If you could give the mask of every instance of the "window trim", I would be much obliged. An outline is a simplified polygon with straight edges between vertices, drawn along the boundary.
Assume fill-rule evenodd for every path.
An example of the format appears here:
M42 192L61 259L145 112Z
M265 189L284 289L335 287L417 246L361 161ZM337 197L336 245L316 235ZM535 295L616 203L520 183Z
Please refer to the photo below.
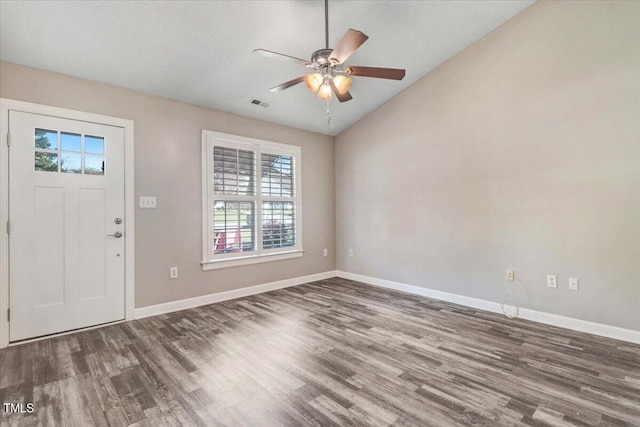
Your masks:
M202 178L201 182L202 190L202 267L203 271L240 266L301 257L304 252L302 244L302 207L301 148L297 146L206 130L202 130ZM296 211L295 220L296 245L292 247L269 249L262 249L262 201L283 201L284 197L262 196L262 179L261 156L262 152L269 154L278 154L292 156L294 160L294 196L285 199L294 203ZM256 202L255 216L256 220L256 251L247 252L216 254L212 253L212 243L210 239L214 231L212 206L214 200L243 200ZM216 145L239 149L255 151L256 171L255 175L256 183L256 191L255 196L238 195L216 195L213 184L213 148Z

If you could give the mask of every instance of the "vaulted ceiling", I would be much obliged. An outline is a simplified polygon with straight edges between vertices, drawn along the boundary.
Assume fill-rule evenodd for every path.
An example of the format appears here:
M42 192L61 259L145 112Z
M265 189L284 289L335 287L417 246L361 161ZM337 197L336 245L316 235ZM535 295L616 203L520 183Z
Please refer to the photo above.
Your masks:
M341 104L334 98L329 104L332 124L327 125L327 103L318 99L302 84L278 93L268 92L269 88L309 72L304 66L251 54L254 49L261 48L308 59L313 51L324 47L324 5L322 0L290 1L0 1L0 59L97 81L190 103L326 134L336 135L429 72L528 6L531 1L329 1L329 41L332 48L350 27L363 32L370 37L346 63L353 65L404 68L408 71L403 81L355 77L351 90L353 100ZM254 98L270 104L266 108L250 104Z

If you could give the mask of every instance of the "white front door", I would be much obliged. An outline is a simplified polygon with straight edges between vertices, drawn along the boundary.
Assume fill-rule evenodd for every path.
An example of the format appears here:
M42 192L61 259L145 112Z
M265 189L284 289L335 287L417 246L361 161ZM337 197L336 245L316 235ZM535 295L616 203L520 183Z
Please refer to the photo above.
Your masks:
M125 309L124 162L124 128L15 111L9 111L10 146L9 151L9 213L10 227L9 242L10 342L125 319Z

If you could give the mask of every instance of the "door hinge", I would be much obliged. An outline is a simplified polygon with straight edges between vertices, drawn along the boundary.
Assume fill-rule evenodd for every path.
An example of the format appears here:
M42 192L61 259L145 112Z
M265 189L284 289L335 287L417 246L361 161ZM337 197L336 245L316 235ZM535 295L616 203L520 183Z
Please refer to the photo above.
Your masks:
M10 309L7 309L7 321L10 321Z
M7 136L7 146L10 146L11 144L11 135L8 131Z
M7 220L7 225L6 223L7 230L7 234L10 234L10 222L11 221Z

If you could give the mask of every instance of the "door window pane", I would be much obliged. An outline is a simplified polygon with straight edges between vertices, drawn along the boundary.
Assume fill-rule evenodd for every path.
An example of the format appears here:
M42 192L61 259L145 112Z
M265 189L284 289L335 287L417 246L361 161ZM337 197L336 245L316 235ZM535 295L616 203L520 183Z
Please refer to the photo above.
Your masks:
M66 173L78 174L82 173L82 156L78 155L74 155L62 154L61 157L60 168L61 172Z
M104 138L102 137L85 135L85 153L96 154L104 154Z
M35 148L57 150L58 146L57 137L57 131L35 128Z
M35 171L43 171L58 172L58 154L56 153L41 152L35 151Z
M36 128L34 136L35 151L34 166L36 171L60 172L72 174L105 175L105 145L104 138L99 136L85 135L68 132L62 132L55 130Z
M64 132L61 132L61 149L65 151L81 152L81 134L76 134Z
M85 174L90 175L104 175L104 157L95 157L85 156Z

